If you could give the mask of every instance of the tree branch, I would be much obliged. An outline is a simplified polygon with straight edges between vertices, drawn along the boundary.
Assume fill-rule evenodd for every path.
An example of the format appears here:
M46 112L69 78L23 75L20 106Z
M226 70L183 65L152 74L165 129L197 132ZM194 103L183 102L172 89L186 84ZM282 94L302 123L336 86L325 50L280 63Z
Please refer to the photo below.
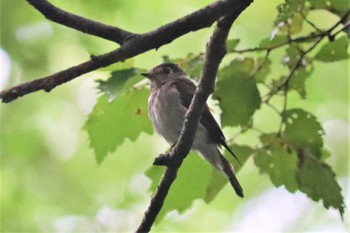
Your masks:
M50 3L46 0L27 0L29 4L30 4L34 7L40 12L48 19L59 24L75 29L82 32L100 37L105 39L110 40L122 45L126 39L130 37L134 34L119 28L107 25L85 18L65 11L56 7Z
M152 49L157 49L163 45L167 44L175 39L192 31L195 31L210 26L221 17L228 13L239 11L252 0L219 0L201 9L179 19L147 33L141 34L132 34L135 35L127 39L119 49L99 56L92 56L90 60L76 66L71 67L67 69L46 77L25 83L0 92L0 97L3 102L7 103L27 94L41 90L50 91L57 86L69 81L84 74L102 67L105 67L114 63L122 61ZM41 6L40 3L47 0L27 0ZM63 19L67 14L63 14ZM64 22L67 18L61 20Z
M156 218L162 207L168 192L177 175L178 170L191 148L201 114L208 97L213 91L217 72L220 64L226 52L226 40L232 24L239 15L252 1L245 1L241 8L231 11L231 14L225 16L220 19L207 46L206 55L200 80L190 106L187 112L181 134L176 145L169 153L168 157L171 162L168 164L166 169L163 174L162 179L153 197L141 223L136 232L149 232Z
M297 37L295 38L283 41L281 43L270 46L260 47L256 47L245 49L238 50L234 50L231 52L240 53L254 52L267 51L271 51L292 43L304 43L302 42L309 43L311 39L312 40L315 39L324 38L325 36L332 37L336 36L339 33L346 30L347 27L349 27L350 21L346 21L347 17L349 17L350 13L350 10L348 10L341 19L337 22L330 28L326 31L322 31L318 28L319 33L311 33L310 35ZM339 26L341 24L343 24L343 27L333 34L331 34L333 30ZM300 12L304 18L304 15ZM303 19L307 20L306 17Z
M322 33L317 36L315 41L308 49L304 51L299 51L301 52L299 57L295 65L290 71L288 75L282 80L280 82L277 86L273 88L263 97L263 101L264 103L268 103L274 95L287 85L289 80L293 77L294 73L298 70L298 68L302 66L302 62L305 56L313 50L323 39L327 37L330 38L334 38L338 33L342 31L343 28L348 26L345 22L344 27L333 34L332 35L332 31L338 27L339 25L343 23L344 19L346 19L350 14L350 10L348 10L343 17L330 28L326 31Z

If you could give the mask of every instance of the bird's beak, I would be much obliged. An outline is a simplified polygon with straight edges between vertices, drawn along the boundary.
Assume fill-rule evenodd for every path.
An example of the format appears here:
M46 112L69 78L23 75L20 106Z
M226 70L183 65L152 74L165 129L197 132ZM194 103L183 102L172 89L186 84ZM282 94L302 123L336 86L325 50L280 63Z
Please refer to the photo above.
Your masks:
M151 77L150 76L150 73L141 73L141 75L147 78Z

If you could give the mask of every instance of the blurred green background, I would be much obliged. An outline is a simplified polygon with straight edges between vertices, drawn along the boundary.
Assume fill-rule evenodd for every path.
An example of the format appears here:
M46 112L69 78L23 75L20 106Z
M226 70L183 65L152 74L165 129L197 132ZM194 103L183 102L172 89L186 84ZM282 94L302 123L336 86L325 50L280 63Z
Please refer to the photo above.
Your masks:
M154 157L169 147L158 135L151 136L142 134L136 142L125 141L123 145L105 159L102 164L97 165L93 152L89 147L87 133L81 129L94 105L98 94L94 80L108 77L110 71L132 64L137 67L148 69L162 62L162 55L168 55L173 58L185 56L189 53L203 52L211 32L211 28L188 34L155 51L150 51L120 64L87 74L57 88L50 93L38 92L19 99L9 104L1 104L1 146L1 159L0 228L2 232L77 232L134 231L140 222L152 194L147 192L151 182L143 173L151 166ZM209 206L201 200L195 201L191 209L184 214L170 213L155 227L153 231L257 231L343 231L349 230L349 216L346 208L345 221L341 221L337 211L324 209L321 203L313 202L301 193L291 194L283 188L275 189L266 175L261 176L251 159L239 173L238 177L245 186L247 197L240 201L233 194L230 186L225 187ZM87 60L90 54L98 55L116 48L115 44L73 30L48 21L24 0L1 0L0 12L1 24L0 73L1 89L50 74ZM349 139L348 107L349 103L348 61L333 63L316 63L312 77L305 82L309 97L303 101L295 94L289 98L289 107L301 107L314 113L320 120L326 132L325 142L332 155L327 161L337 174L348 205L349 201L348 143ZM157 1L153 0L73 0L67 1L51 0L53 4L76 14L139 33L146 32L213 2L208 0ZM272 0L267 2L256 0L239 18L229 36L242 39L239 48L254 47L262 39L271 35L274 20L277 14L276 7L282 1ZM338 19L332 15L317 11L308 17L322 28L327 28ZM262 109L258 123L264 128L275 127L276 123L268 116L269 112ZM247 145L255 143L254 135L244 135L236 141Z

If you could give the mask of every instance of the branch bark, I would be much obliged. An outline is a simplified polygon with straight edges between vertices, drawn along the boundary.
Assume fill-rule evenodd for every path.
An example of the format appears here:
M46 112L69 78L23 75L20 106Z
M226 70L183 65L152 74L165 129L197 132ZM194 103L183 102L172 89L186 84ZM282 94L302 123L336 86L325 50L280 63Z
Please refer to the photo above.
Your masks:
M29 4L30 4L40 12L48 19L59 24L75 29L82 32L100 37L105 39L110 40L119 44L123 44L126 39L134 34L119 28L101 23L70 13L56 7L50 3L46 0L27 0Z
M98 56L92 56L90 60L78 65L45 77L16 86L0 92L0 97L5 104L27 94L41 90L49 92L57 86L69 81L91 71L122 61L153 49L157 49L162 46L171 42L175 39L180 37L192 31L196 31L203 28L210 26L221 17L226 14L238 11L248 4L251 0L219 0L201 9L168 24L162 26L152 31L142 34L131 34L122 44L120 48L111 52ZM27 0L48 18L54 21L84 32L92 34L106 39L99 30L93 28L97 27L105 28L102 24L73 15L56 8L45 0ZM77 21L82 20L82 26L78 23L67 23L75 17L78 17ZM117 33L124 34L117 27L113 30ZM57 12L52 14L55 16L51 16L51 12ZM109 28L107 31L114 29Z
M153 197L141 223L136 232L149 232L156 218L162 207L169 190L177 175L178 170L191 148L201 115L204 106L209 96L213 91L217 72L220 64L226 52L226 40L232 24L239 15L252 1L245 1L245 5L240 8L235 10L230 14L226 15L219 20L207 46L205 59L199 83L189 108L187 112L181 134L175 147L169 152L168 158L172 161L168 163L167 167L163 174L162 179Z

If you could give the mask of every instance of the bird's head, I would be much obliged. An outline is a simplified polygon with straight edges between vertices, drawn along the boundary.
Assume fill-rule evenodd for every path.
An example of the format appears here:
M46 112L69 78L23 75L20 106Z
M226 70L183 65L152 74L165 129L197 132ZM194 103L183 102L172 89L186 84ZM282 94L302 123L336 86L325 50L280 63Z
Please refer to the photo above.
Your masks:
M147 78L151 81L151 87L158 87L169 81L181 76L184 75L184 71L177 65L173 63L163 63L151 69L149 72L145 73L141 73L141 75L145 76Z

